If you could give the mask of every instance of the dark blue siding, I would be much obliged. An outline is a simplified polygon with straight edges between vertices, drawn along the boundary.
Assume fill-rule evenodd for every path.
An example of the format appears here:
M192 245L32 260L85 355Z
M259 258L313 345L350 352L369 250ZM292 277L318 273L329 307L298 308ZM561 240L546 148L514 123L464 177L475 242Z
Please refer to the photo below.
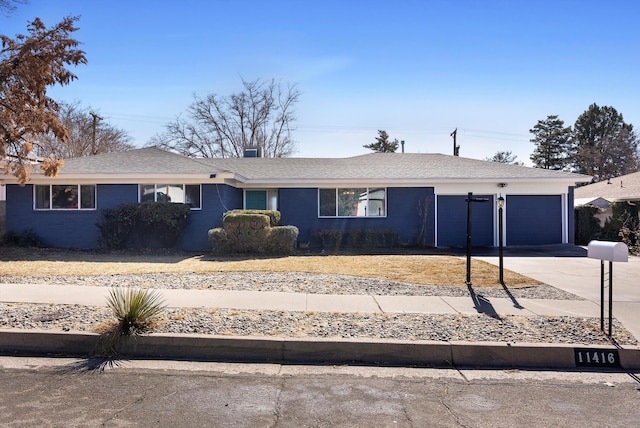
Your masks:
M318 188L279 189L279 208L281 213L283 225L293 225L299 228L299 242L309 242L311 231L315 229L332 230L374 229L383 230L394 230L398 232L402 243L415 243L420 229L420 221L417 210L418 201L430 196L428 241L430 245L434 245L434 192L432 187L423 188L387 188L387 217L322 218L318 218Z
M438 247L466 247L467 225L467 195L439 195L438 200ZM488 202L472 202L472 217L471 221L472 231L472 246L493 246L494 240L494 216L493 216L495 205L493 196L489 195L473 195L474 198L489 198Z
M562 197L558 195L508 195L506 199L506 245L541 245L562 243Z
M43 239L46 245L54 247L86 249L98 248L98 230L96 225L99 220L100 209L116 207L119 203L137 201L137 185L101 185L97 186L96 210L71 210L37 211L33 209L33 185L22 187L15 185L7 185L7 231L20 232L30 229Z
M242 190L226 185L202 184L202 210L192 210L189 223L178 243L178 247L184 250L195 251L205 251L211 249L211 245L208 240L208 231L213 228L222 227L222 216L227 210L238 209L242 209Z
M22 188L16 185L7 185L7 212L6 231L20 232L30 229L43 239L46 245L61 248L98 249L98 229L96 225L99 221L100 209L113 208L122 203L134 203L138 201L138 184L123 184L121 185L97 185L97 209L89 211L76 210L70 211L37 211L33 209L33 185L28 185ZM191 220L178 244L180 249L203 251L211 248L208 239L208 229L222 226L222 215L228 209L242 208L242 190L225 185L202 185L202 209L191 211Z

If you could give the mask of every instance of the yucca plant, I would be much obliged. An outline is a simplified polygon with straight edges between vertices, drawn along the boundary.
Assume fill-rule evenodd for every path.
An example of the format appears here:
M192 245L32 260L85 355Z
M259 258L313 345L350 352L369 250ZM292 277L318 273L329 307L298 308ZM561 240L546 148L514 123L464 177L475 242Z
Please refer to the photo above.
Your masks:
M143 334L151 329L165 306L161 294L154 290L122 288L114 288L109 291L109 295L107 299L107 305L112 311L116 319L115 324L102 335L103 347L102 352L111 355L116 354L118 346L128 337Z

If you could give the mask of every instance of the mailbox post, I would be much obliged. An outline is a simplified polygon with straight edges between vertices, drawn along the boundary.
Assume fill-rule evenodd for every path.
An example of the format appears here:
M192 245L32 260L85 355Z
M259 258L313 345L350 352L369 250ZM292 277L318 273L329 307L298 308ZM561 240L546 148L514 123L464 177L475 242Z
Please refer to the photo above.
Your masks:
M628 262L628 248L624 243L618 242L599 241L593 240L588 245L588 258L600 259L601 263L601 267L600 272L601 276L600 280L601 286L601 329L604 333L604 305L605 271L604 262L609 260L609 277L608 281L609 289L609 313L608 336L612 338L612 306L613 294L612 289L613 267L613 262Z

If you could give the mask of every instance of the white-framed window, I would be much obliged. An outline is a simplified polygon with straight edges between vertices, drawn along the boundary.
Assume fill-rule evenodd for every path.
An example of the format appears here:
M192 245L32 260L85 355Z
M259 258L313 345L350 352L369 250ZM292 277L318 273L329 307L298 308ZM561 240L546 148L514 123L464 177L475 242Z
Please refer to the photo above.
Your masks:
M244 209L269 210L278 210L278 190L276 189L254 190L248 189L244 191Z
M201 185L197 184L139 184L139 202L165 202L182 203L190 205L191 209L201 209Z
M318 188L319 213L319 217L386 217L386 188Z
M96 185L58 184L54 185L34 185L34 208L37 210L96 210Z

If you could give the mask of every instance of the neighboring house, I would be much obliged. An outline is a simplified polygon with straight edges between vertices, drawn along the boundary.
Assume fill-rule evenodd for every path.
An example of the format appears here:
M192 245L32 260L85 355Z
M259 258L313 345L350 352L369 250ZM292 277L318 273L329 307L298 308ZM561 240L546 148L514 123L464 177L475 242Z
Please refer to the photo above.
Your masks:
M635 204L640 202L640 171L633 173L613 178L607 180L576 188L574 193L575 197L574 204L576 207L584 205L588 205L600 208L600 212L596 215L602 226L612 214L611 204L617 202L625 202Z
M504 240L506 245L527 245L573 243L573 185L591 180L587 176L438 154L374 153L348 158L248 158L216 159L188 158L155 147L67 160L56 178L33 172L31 183L21 188L7 176L7 230L18 232L31 229L50 246L76 248L96 248L98 244L98 224L101 209L114 207L121 203L148 201L186 202L192 206L191 220L178 246L186 250L206 250L210 248L207 231L221 226L223 213L232 209L276 209L281 212L282 224L298 226L300 243L308 242L313 230L338 230L373 229L397 231L403 244L415 244L424 222L428 245L439 247L464 247L466 242L467 196L469 192L488 201L472 203L473 246L496 246L498 242L496 199L501 195L506 199L504 210ZM420 203L426 203L426 214L422 219L417 208Z

